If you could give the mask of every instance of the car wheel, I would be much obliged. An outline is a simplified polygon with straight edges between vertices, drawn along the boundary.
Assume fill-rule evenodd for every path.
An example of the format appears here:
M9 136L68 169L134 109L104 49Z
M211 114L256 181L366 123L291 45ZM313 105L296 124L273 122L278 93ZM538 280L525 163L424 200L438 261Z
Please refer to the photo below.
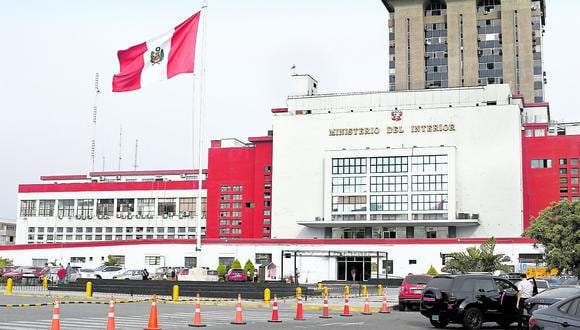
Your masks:
M102 279L100 275L96 275L95 278L96 279Z
M471 307L466 310L464 315L463 322L464 328L468 330L478 330L481 328L483 321L483 315L481 311L477 308L475 307Z
M446 320L434 321L436 320L430 320L430 323L435 327L441 329L445 328L448 324L449 322Z

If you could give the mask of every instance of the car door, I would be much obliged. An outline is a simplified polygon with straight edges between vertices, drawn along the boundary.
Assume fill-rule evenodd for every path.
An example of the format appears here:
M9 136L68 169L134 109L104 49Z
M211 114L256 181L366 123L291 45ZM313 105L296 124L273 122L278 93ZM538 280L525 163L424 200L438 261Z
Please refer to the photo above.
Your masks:
M559 330L580 329L580 295L574 299L563 305L558 308L562 314L558 321L559 323Z
M476 280L474 291L474 295L477 302L481 309L484 314L484 319L494 319L499 313L499 292L496 287L494 280L491 278L482 278Z
M496 286L497 286L500 297L499 304L499 311L504 315L510 316L517 315L518 311L516 306L517 300L517 287L507 280L501 279L495 279Z

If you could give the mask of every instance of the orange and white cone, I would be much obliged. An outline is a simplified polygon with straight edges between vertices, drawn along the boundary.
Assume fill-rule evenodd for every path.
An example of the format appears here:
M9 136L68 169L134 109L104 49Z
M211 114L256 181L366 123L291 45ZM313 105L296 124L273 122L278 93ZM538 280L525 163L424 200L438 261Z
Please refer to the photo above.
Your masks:
M379 313L384 313L382 314L390 313L390 312L387 301L387 297L386 290L385 291L383 297L382 307Z
M241 296L242 295L238 294L238 298L236 306L236 309L235 320L231 322L231 324L238 325L245 325L246 323L247 322L243 321L242 311L241 300Z
M143 329L145 330L160 330L162 329L158 327L157 306L157 299L155 294L152 299L152 302L150 310L150 314L148 324L146 328Z
M199 292L196 297L196 301L195 308L193 323L188 325L191 327L206 327L206 325L201 323L201 314L200 303L200 299Z
M60 330L60 316L59 299L60 298L56 297L54 307L53 309L53 313L51 325L51 330Z
M115 326L114 307L114 302L113 297L111 297L110 302L110 304L108 310L108 314L106 330L115 330Z
M333 317L329 315L329 313L328 296L326 295L324 296L323 307L323 315L319 316L319 318L331 318Z
M274 298L274 300L272 306L272 316L270 320L268 320L268 322L277 323L283 322L280 320L279 319L278 304L277 300L277 296L275 293Z
M296 315L294 319L294 320L298 320L301 321L305 320L304 317L303 309L302 298L300 294L297 298L297 302Z
M364 315L372 315L372 313L370 311L370 305L368 295L368 293L365 298L365 301L363 311L361 314Z
M349 300L348 295L345 295L345 299L343 313L342 312L341 316L350 317L353 315L350 312L349 304Z

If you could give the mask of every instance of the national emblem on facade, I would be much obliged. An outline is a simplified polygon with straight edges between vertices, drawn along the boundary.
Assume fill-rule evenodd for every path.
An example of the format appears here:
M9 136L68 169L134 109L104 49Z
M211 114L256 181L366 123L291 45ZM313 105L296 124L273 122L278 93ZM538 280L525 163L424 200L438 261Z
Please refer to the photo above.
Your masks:
M164 50L160 47L156 47L154 51L151 51L150 56L150 62L153 64L151 65L159 64L163 61L164 57Z
M399 121L403 118L402 117L403 114L401 110L396 109L392 111L391 112L391 119L394 121Z

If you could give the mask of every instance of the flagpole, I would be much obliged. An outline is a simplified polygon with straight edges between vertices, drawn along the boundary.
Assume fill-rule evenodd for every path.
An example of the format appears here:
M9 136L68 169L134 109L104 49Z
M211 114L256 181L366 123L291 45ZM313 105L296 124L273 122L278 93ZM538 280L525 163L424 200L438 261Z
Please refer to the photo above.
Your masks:
M200 86L200 94L198 126L198 166L197 171L198 185L196 209L196 251L201 251L201 237L202 233L201 229L202 209L202 196L203 170L202 166L203 148L203 119L205 104L205 67L207 16L207 0L204 0L203 3L201 15L202 23L202 43L200 79L201 79ZM207 211L207 197L206 199L206 213ZM195 74L194 76L194 82L195 80ZM194 90L195 88L195 82L194 84Z

